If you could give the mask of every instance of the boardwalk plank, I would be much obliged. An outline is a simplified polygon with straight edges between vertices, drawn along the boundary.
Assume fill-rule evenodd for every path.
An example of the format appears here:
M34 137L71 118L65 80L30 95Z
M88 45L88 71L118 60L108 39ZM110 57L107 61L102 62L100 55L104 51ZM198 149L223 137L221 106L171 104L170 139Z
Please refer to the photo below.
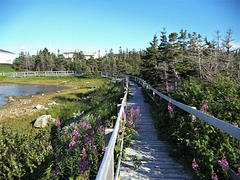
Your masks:
M183 167L173 160L169 155L169 147L165 142L158 140L157 136L157 132L153 124L153 120L149 111L149 105L144 102L144 98L141 92L141 88L136 85L135 83L131 82L130 90L132 95L128 102L128 107L132 107L135 109L140 105L140 112L142 115L139 121L137 126L140 126L140 129L138 130L139 136L134 136L132 140L132 147L126 149L126 153L129 157L124 161L122 162L120 170L120 180L151 179L164 179L168 180L185 179L192 179L190 175L185 171ZM133 162L131 158L136 155L140 155L141 159L140 160L142 164L138 170L134 170L134 166Z

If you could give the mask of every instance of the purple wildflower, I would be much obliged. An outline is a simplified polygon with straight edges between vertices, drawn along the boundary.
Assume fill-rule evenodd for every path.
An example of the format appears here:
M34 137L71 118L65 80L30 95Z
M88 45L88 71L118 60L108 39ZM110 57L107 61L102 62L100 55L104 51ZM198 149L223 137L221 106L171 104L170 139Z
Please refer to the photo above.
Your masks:
M102 119L100 115L98 117L98 123L100 127L102 124Z
M238 171L237 175L240 176L240 167L238 167Z
M128 121L129 126L132 126L133 124L133 119L131 118L129 122Z
M231 116L232 116L232 113L229 112L228 115Z
M173 111L173 109L171 105L171 99L168 104L168 109L170 117L172 117Z
M74 146L76 142L74 140L69 143L69 147L73 147Z
M79 123L80 126L82 127L86 127L87 130L92 128L91 124L87 124L85 121L84 123L82 119Z
M59 117L57 117L56 124L57 127L60 127L61 125L61 123Z
M238 127L238 124L234 122L232 124L236 127Z
M100 125L99 127L103 133L104 131L105 133L105 127L102 125Z
M82 153L80 156L82 156L82 158L87 157L86 150L87 149L83 148Z
M83 158L81 158L78 163L79 170L82 171L86 171L88 167L87 158L85 157Z
M60 172L59 168L58 168L53 171L52 172L53 174L58 175Z
M80 136L79 131L78 129L74 129L72 135L74 138L75 139L76 139Z
M226 171L228 169L229 165L227 161L225 156L223 154L223 156L222 160L218 160L219 165L222 167L223 171Z
M208 108L208 104L206 102L203 106L203 107L206 111Z
M140 108L139 105L135 111L135 112L138 116L140 113Z
M88 136L85 140L84 143L86 146L90 146L93 142L93 137L92 136Z
M52 150L52 146L50 144L47 148L50 150Z
M195 157L193 160L192 167L196 172L198 168L198 165L196 161L195 162Z
M194 127L194 131L197 131L199 129L195 128Z
M93 127L89 124L86 124L86 128L87 130L92 128Z
M216 180L218 180L218 176L217 175L214 171L212 168L211 179Z
M105 150L105 145L102 149L102 153L100 154L104 154L106 149Z

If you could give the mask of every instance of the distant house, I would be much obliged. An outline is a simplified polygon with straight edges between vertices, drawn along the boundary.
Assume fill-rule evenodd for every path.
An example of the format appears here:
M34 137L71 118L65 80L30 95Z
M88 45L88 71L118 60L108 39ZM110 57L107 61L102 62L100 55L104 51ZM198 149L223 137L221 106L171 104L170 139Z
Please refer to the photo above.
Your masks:
M16 57L15 53L14 53L0 49L0 64L13 64L13 62L16 58Z
M92 56L94 58L99 58L100 56L100 51L96 52L93 52L85 51L84 50L82 51L84 55L86 59L88 59ZM81 52L81 50L67 50L63 52L63 56L66 58L71 58L69 59L73 60L73 56L76 51L77 53Z

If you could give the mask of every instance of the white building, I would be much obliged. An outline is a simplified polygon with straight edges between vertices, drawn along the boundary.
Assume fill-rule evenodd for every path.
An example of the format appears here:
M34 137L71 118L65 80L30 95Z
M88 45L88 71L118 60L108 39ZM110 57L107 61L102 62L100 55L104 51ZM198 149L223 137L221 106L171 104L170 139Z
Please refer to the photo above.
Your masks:
M0 64L13 64L13 62L16 58L16 57L15 53L14 53L0 49Z
M99 52L95 52L85 51L84 50L82 51L84 55L86 59L89 59L92 55L93 59L94 57L95 59L100 57L100 50L97 51ZM69 59L73 60L73 56L76 51L77 53L81 52L81 50L67 50L63 52L63 56L66 58L71 58Z

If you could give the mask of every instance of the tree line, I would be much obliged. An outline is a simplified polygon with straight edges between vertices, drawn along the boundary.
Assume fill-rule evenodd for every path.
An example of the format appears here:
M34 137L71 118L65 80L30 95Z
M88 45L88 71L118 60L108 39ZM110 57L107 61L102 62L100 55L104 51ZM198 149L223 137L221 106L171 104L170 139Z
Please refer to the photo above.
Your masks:
M145 51L136 51L135 49L131 50L125 49L127 50L122 50L120 46L119 53L114 53L112 49L108 52L107 50L105 56L96 59L91 57L87 60L82 51L74 53L73 58L66 58L60 54L57 55L49 52L47 48L44 48L44 50L41 50L35 55L30 56L30 54L25 52L21 52L15 63L14 62L15 69L19 70L38 71L54 71L77 70L82 70L88 73L94 72L94 73L98 74L98 71L112 72L122 74L132 74L139 75L140 71L141 60L141 56L145 54Z
M150 43L150 47L146 48L146 55L142 57L141 76L142 78L147 80L156 88L167 93L175 90L178 86L181 79L185 79L193 76L206 81L211 82L216 78L218 74L227 75L233 79L240 78L240 49L235 50L231 50L232 34L232 30L228 29L225 36L222 40L222 45L220 42L220 31L217 29L216 36L216 41L208 41L207 37L204 38L195 32L189 33L185 30L181 29L180 33L173 32L167 35L166 27L162 29L159 40L156 34Z
M240 78L240 49L234 50L231 49L232 35L233 33L231 29L227 30L224 38L222 40L218 29L216 32L216 40L209 41L206 36L205 38L195 32L189 33L185 30L181 29L179 33L173 32L168 34L164 27L159 37L155 34L150 44L150 46L144 50L137 51L136 49L130 50L129 49L123 50L120 46L118 53L114 53L112 49L104 55L106 56L95 59L92 56L90 59L86 59L82 51L78 52L75 52L72 59L66 58L58 53L58 55L49 52L47 48L42 49L35 55L30 56L29 53L20 52L21 53L15 64L16 69L22 70L39 71L44 71L83 70L88 73L93 72L98 74L98 71L114 72L115 73L136 75L146 80L157 89L167 93L175 90L179 85L180 79L186 79L192 76L212 82L217 75L220 74L227 75L234 79Z

